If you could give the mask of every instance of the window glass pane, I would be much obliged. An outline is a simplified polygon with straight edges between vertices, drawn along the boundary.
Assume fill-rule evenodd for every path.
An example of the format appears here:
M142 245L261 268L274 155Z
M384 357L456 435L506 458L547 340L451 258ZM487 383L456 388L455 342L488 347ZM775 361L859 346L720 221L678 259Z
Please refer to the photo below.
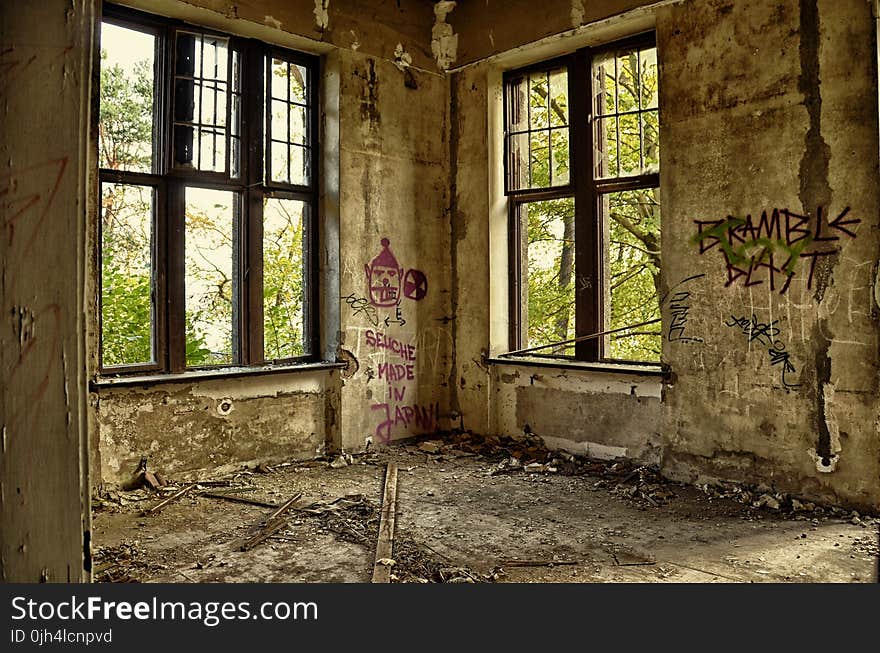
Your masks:
M143 172L151 172L153 167L154 76L156 39L153 35L104 22L101 28L101 52L99 138L99 167L109 169Z
M550 88L550 124L555 127L568 125L568 87L567 74L564 69L549 72Z
M618 142L617 117L600 118L596 122L596 128L594 136L594 154L595 178L605 178L618 176Z
M638 51L621 52L617 58L617 67L616 74L618 105L616 110L621 113L639 110L639 92L638 63L639 59Z
M602 196L603 219L608 246L605 264L605 304L611 308L606 314L605 331L633 325L632 329L605 337L604 357L609 359L651 362L660 361L661 340L660 323L641 325L651 320L659 319L660 219L659 188L648 188L637 190L609 193Z
M643 109L657 108L658 104L658 77L656 48L649 48L640 52L640 84L642 96L641 105Z
M305 353L304 346L305 265L304 248L304 229L307 207L304 202L285 199L267 198L264 203L263 252L263 304L264 326L264 355L267 361L301 356Z
M616 92L615 59L613 54L602 54L593 59L593 82L594 106L597 115L612 115L616 113Z
M185 314L186 342L186 365L191 366L229 364L233 362L232 336L234 319L233 299L237 282L233 274L233 245L237 198L234 192L186 187L185 278L186 309Z
M569 136L567 128L551 130L551 142L552 156L551 160L552 170L552 182L554 186L564 185L569 183L570 179L569 166Z
M310 150L306 148L296 145L292 145L290 149L290 182L294 184L303 185L309 185L310 181L308 172L309 154Z
M530 133L530 187L535 188L541 188L551 186L550 169L549 131L536 131Z
M152 279L153 225L154 191L152 187L106 183L102 185L101 202L101 319L102 323L101 354L103 367L154 362L153 338L154 310Z
M526 100L526 77L519 77L509 81L507 91L507 109L508 131L524 131L528 129L528 106Z
M529 76L529 109L530 115L529 124L531 129L543 129L549 127L548 103L549 91L548 80L548 76L546 72L536 73Z
M288 144L272 141L271 146L271 180L276 182L287 183L290 181L289 167Z
M521 300L523 308L521 337L523 348L553 343L573 338L575 329L574 244L574 198L564 198L554 200L526 203L519 206L519 215L522 235L521 252L522 267ZM541 350L538 355L574 355L574 344Z
M640 174L642 167L641 158L640 122L638 113L620 115L618 119L619 131L619 151L620 175Z
M644 173L655 173L659 172L660 165L659 140L659 116L657 110L642 113L643 156L644 158Z

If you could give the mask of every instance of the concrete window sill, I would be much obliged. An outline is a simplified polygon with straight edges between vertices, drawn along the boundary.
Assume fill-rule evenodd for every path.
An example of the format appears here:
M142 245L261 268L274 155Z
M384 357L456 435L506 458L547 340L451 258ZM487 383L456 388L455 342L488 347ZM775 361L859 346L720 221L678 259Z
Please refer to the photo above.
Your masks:
M207 370L195 370L178 373L157 373L111 376L105 375L98 377L90 382L91 389L103 389L116 387L137 386L145 386L175 383L196 382L219 379L276 374L292 374L345 368L348 364L333 362L317 362L292 365L268 365L253 367L229 367Z
M613 374L622 374L642 376L663 377L668 373L664 365L658 364L612 363L576 361L556 358L533 356L511 356L501 358L497 357L485 359L489 365L505 365L568 369L589 372L597 372Z

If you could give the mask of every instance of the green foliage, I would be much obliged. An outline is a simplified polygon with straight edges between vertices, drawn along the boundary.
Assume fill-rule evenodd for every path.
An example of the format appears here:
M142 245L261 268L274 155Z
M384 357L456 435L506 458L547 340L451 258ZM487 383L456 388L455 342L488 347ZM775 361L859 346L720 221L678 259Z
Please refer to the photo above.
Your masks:
M285 200L268 200L265 208L263 261L264 283L263 295L264 325L264 351L266 359L275 360L304 355L303 338L303 222L296 209L301 203Z

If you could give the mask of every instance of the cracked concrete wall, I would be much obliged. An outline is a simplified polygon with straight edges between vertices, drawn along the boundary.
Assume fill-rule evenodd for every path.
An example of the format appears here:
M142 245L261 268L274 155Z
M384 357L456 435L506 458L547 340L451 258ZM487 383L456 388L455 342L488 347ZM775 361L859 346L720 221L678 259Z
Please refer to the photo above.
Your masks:
M661 52L661 123L664 280L669 290L686 293L688 311L676 311L688 334L703 342L684 342L668 329L663 355L674 375L665 390L664 471L682 479L721 478L765 483L810 498L874 507L880 506L880 431L878 427L878 315L873 293L878 247L878 172L876 47L870 5L862 1L791 0L770 4L715 1L674 5L658 12L658 46ZM675 318L667 304L663 315L670 327Z
M93 3L86 0L49 0L39 3L4 2L0 7L0 189L0 298L3 318L0 322L0 582L77 582L89 579L90 569L84 320L81 312L84 300L86 179L93 156L86 146L91 70Z

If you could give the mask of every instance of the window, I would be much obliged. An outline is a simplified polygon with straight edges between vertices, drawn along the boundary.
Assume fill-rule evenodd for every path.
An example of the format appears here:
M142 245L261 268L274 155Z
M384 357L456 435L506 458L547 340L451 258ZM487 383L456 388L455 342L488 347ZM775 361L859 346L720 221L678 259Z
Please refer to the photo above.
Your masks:
M106 5L101 27L100 112L98 130L100 193L100 275L101 371L106 372L177 372L191 369L312 360L317 355L315 262L317 213L317 58L116 7Z
M505 191L510 209L511 313L510 343L512 350L590 361L660 362L659 293L660 251L658 60L652 34L598 48L584 49L564 57L505 74Z

